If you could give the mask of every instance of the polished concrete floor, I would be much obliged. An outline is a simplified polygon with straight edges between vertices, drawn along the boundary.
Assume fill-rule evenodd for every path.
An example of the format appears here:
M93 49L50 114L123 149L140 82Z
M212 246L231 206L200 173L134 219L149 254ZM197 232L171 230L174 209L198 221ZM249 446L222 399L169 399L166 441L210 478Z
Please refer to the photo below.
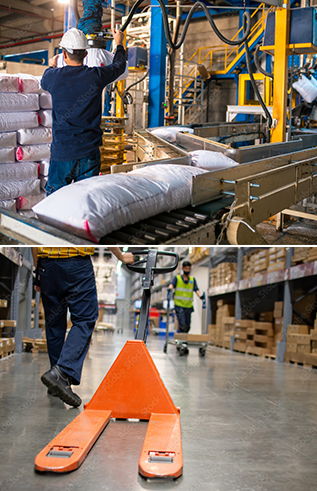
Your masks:
M58 399L47 395L45 387L40 383L40 376L48 367L47 355L23 353L0 360L0 491L16 490L67 491L73 490L114 491L164 490L195 491L202 490L223 491L317 491L317 373L311 370L210 347L205 358L199 358L197 348L191 348L188 358L177 357L173 346L169 346L167 355L163 354L164 339L149 337L148 348L176 405L181 406L184 469L183 476L176 481L162 482L149 482L138 476L138 463L147 424L112 420L98 440L81 467L76 471L64 475L47 473L42 474L34 472L34 456L82 410L69 408ZM85 403L89 400L124 343L127 336L120 334L112 335L97 333L84 366L82 384L77 390Z

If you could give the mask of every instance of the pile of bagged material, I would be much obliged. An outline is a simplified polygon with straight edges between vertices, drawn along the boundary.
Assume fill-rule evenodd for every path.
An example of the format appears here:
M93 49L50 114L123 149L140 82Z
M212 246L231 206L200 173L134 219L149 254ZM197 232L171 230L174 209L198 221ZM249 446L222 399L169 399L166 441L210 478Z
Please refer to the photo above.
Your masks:
M293 88L295 88L300 95L309 103L311 103L316 99L317 95L317 80L313 77L309 79L303 75L299 78L299 80L293 83Z
M40 174L42 161L46 161L50 156L50 144L52 140L51 105L50 94L44 93L40 85L40 78L24 74L11 75L7 74L0 74L0 207L14 211L18 210L24 213L45 197L45 192L41 188Z

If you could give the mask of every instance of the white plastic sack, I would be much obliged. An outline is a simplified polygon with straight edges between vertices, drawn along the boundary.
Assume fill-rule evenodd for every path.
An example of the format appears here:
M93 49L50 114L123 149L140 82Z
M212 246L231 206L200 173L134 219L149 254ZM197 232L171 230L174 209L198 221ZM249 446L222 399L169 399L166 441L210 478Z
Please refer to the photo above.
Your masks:
M35 76L27 74L22 73L18 73L20 74L17 74L19 78L19 84L20 90L18 90L22 93L28 93L39 94L44 90L41 88L40 79L41 81L41 76Z
M0 74L0 92L15 92L15 93L19 92L19 78L17 75L13 75L7 74L3 73L5 74Z
M16 211L16 203L15 199L11 199L7 200L0 200L0 209L5 209L11 211Z
M38 112L40 119L40 124L43 126L52 128L52 110L41 110Z
M31 210L33 206L34 206L46 197L46 193L42 191L41 190L40 194L25 196L17 198L16 203L16 209L19 210Z
M30 179L34 179L38 178L39 174L39 163L24 163L22 164L0 164L0 181L23 180Z
M40 174L43 176L48 176L50 161L48 160L44 160L40 162Z
M110 53L109 51L99 48L89 48L87 51L87 55L83 61L83 65L90 67L98 67L107 66L113 63L114 53ZM65 67L66 65L64 60L62 52L57 59L57 68ZM129 75L128 64L127 60L125 72L119 77L114 82L126 79Z
M237 162L226 156L220 152L209 151L203 150L196 150L198 151L189 152L191 156L191 162L192 166L201 168L210 171L232 167L239 165Z
M0 133L0 148L2 148L15 147L17 144L17 134L14 130L14 132L4 132Z
M39 145L29 145L21 146L17 147L16 152L16 157L17 161L38 161L44 159L50 158L50 144L41 144Z
M164 164L161 165L153 165L127 173L123 173L98 176L83 180L64 187L52 194L35 206L33 210L42 221L55 226L61 229L96 242L105 235L124 226L163 212L190 205L192 182L192 177L206 172L195 167Z
M45 187L48 179L48 177L43 175L40 175L40 186L41 190L45 191Z
M10 163L14 163L15 161L15 148L0 148L0 164Z
M52 109L52 100L51 95L49 92L45 91L46 92L41 93L39 97L40 97L40 108L43 109Z
M0 93L0 112L14 112L31 111L35 111L39 110L39 94L30 94L8 93Z
M35 195L40 193L40 179L29 179L27 180L22 180L6 181L4 182L0 181L0 200L15 199L21 196Z
M17 135L17 140L20 145L42 144L47 143L51 143L52 139L52 129L45 127L41 125L36 128L18 130Z
M296 82L293 83L293 88L295 88L300 95L309 103L313 102L317 96L317 86L313 83L306 77L303 74L301 78Z
M20 215L27 218L36 218L36 216L34 212L30 209L25 209L27 210L19 210L18 213Z
M5 132L29 128L34 128L39 126L39 117L37 112L31 111L29 112L0 113L0 132Z
M192 128L182 127L173 126L169 126L167 127L162 127L151 129L150 130L152 134L160 138L161 138L170 143L174 143L176 140L176 134L179 132L186 132L192 134L193 134L193 130Z

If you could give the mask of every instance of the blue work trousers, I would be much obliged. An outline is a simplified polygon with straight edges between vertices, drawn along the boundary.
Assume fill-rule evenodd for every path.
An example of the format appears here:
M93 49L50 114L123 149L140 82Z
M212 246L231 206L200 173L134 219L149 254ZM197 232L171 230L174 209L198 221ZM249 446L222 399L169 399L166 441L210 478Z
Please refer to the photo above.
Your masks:
M101 160L99 148L98 150L88 158L66 161L58 161L50 160L48 179L45 188L47 195L49 195L66 185L91 177L99 175L100 171Z
M190 329L191 321L191 315L193 311L193 308L186 308L178 306L175 305L175 310L178 321L178 332L183 333L188 333Z
M48 352L51 366L58 365L72 379L72 383L76 385L80 383L83 364L90 344L91 338L98 315L98 304L94 272L90 256L77 256L69 258L47 259L43 257L40 261L40 283L42 299L45 313L45 321ZM65 341L67 323L67 308L70 310L72 326Z

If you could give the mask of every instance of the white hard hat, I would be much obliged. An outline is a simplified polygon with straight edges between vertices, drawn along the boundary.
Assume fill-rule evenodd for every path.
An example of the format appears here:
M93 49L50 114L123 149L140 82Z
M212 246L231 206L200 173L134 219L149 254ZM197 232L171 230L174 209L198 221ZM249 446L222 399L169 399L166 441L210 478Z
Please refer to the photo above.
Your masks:
M60 47L65 49L71 53L75 50L85 50L89 48L86 36L85 35L82 31L76 28L71 28L64 34L60 43L59 44Z

